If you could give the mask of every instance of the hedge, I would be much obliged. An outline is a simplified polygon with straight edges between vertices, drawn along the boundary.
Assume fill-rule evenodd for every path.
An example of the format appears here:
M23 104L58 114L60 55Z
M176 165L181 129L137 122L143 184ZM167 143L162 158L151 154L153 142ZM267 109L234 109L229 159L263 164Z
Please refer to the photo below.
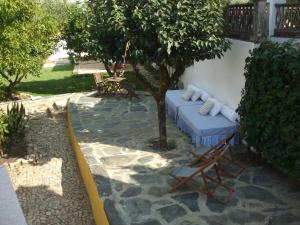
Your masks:
M290 43L279 44L265 41L257 48L250 52L250 57L246 58L245 75L246 80L245 87L242 92L242 99L239 105L238 110L240 117L241 126L243 130L242 134L249 145L257 149L261 154L263 158L285 173L293 176L300 180L300 49Z

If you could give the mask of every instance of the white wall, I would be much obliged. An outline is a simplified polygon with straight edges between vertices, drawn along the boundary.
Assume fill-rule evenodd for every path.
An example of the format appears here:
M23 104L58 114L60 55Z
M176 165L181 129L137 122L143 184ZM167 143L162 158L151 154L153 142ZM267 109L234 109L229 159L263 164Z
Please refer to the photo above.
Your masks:
M244 72L245 60L248 55L249 57L249 51L255 47L255 43L231 39L228 39L232 42L231 49L227 51L221 59L216 58L216 59L197 62L192 66L186 69L184 74L181 79L185 87L189 84L192 83L206 90L212 95L218 99L224 102L233 108L236 109L241 99L241 91L244 86L245 80L244 75L243 77Z

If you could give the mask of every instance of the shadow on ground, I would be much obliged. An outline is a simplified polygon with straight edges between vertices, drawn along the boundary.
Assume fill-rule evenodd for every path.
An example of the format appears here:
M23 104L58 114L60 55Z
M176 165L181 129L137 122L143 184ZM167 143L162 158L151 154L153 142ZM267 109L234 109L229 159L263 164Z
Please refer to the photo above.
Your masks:
M13 167L11 173L15 173L13 185L17 187L16 192L28 224L33 225L50 225L54 224L67 225L92 225L94 224L88 198L79 171L73 150L72 150L69 138L67 134L67 127L64 113L53 115L53 117L48 117L46 111L42 113L34 113L30 114L29 127L26 134L30 140L29 151L34 160L31 164L25 163Z
M98 186L98 190L105 203L105 208L110 219L111 225L121 224L144 225L165 225L169 224L180 225L210 225L214 224L231 225L254 225L270 223L276 225L284 224L295 225L299 223L300 205L300 191L287 185L287 179L265 166L250 165L247 161L247 169L236 179L225 178L226 183L235 188L236 192L233 198L227 206L206 197L205 195L192 192L188 189L184 188L171 194L167 192L175 181L169 174L174 168L183 165L192 159L189 151L192 147L190 138L178 130L173 122L168 120L167 125L169 138L176 140L177 148L170 151L159 151L148 146L148 140L157 137L158 131L157 116L155 103L152 97L142 96L140 100L129 101L123 98L98 98L82 97L70 100L69 108L71 113L72 125L82 151Z

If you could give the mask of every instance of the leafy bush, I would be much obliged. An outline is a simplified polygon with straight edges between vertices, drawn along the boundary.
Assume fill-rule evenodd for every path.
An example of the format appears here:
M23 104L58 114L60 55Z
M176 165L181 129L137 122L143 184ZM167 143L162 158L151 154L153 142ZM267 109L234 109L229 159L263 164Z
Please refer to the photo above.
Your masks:
M26 113L25 109L22 103L19 104L19 103L14 102L11 107L7 106L7 116L6 121L7 119L7 124L8 136L11 137L21 135L24 133L25 126L27 122Z
M296 48L290 43L278 44L267 41L251 52L251 56L246 59L245 74L246 81L238 111L241 117L241 125L244 129L243 134L247 142L258 150L266 160L274 165L285 173L292 175L300 179L300 103L300 50Z
M0 111L0 157L1 155L4 151L4 146L7 140L7 136L8 132L6 120L7 117L6 116L3 112L4 111Z

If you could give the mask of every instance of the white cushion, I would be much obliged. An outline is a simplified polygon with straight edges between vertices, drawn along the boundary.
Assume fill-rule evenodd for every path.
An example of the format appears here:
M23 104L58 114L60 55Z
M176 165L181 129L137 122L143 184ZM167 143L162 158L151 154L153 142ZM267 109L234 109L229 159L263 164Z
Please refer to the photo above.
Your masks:
M214 104L213 108L210 110L209 114L214 117L215 116L220 112L224 104L225 103L220 102L217 100L213 98L209 98L208 100L212 101Z
M195 91L192 87L189 86L185 92L183 93L182 98L187 101L191 98Z
M207 115L213 107L214 106L214 102L213 102L209 100L208 100L200 107L199 112L201 115Z
M187 87L187 89L190 88L194 89L194 91L197 91L201 89L199 88L193 84L189 84Z
M201 96L202 94L202 90L196 90L193 95L191 99L193 102L197 101Z
M201 100L206 101L210 98L210 96L206 91L202 90Z
M232 109L229 107L225 105L224 104L221 110L221 112L224 116L225 117L229 120L233 122L236 122L238 118L238 114Z

